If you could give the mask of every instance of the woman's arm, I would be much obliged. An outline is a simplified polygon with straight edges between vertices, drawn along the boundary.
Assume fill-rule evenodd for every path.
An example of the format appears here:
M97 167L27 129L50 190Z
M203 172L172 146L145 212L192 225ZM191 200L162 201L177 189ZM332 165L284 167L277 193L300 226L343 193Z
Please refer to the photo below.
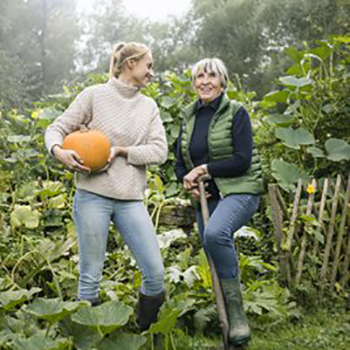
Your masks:
M79 129L81 125L86 124L91 120L92 116L91 90L88 88L83 90L70 105L63 114L56 119L48 128L45 133L45 143L48 150L51 155L55 155L52 152L54 145L62 146L63 138L68 134Z
M160 164L164 163L167 159L168 149L166 136L162 121L160 117L158 108L156 107L152 117L150 126L149 133L146 144L126 147L123 151L124 151L128 162L133 165L143 165Z

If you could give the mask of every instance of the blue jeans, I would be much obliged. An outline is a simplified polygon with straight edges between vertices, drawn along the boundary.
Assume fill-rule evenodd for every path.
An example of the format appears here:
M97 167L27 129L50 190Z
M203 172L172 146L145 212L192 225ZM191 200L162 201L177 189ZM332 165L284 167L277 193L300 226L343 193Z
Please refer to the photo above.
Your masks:
M105 197L77 188L73 206L79 246L80 266L78 298L92 300L98 297L99 284L102 278L110 221L112 220L118 229L140 268L142 276L141 292L149 296L157 295L164 290L164 268L155 231L147 211L142 201L124 201Z
M238 276L239 268L237 254L234 245L233 233L238 230L247 223L251 219L259 204L260 199L260 195L242 194L233 194L221 199L208 199L208 205L210 217L207 226L204 228L202 215L200 207L196 211L196 215L201 242L206 254L209 254L213 260L219 279L232 279Z

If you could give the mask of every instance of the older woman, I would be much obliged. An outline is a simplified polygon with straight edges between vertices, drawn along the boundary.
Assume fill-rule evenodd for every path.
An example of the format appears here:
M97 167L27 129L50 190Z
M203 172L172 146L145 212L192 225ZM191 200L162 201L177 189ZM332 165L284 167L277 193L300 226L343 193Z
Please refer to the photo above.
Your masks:
M202 244L207 254L212 257L224 294L230 326L229 340L232 345L246 344L251 339L251 333L243 307L240 285L238 260L233 241L233 233L247 223L251 218L258 206L260 195L263 191L262 175L259 157L253 143L251 125L249 115L243 106L239 102L229 100L225 93L228 81L227 69L222 61L216 58L206 58L194 65L192 72L193 86L198 95L199 99L187 107L183 113L184 120L179 134L177 151L176 174L186 190L190 191L194 201L199 201L199 196L197 180L200 175L207 174L211 175L211 179L207 185L207 194L210 217L207 226L204 228L200 207L196 206L198 227Z
M140 93L140 88L145 87L153 74L153 60L151 50L142 43L119 43L113 51L110 62L110 78L107 83L90 86L83 90L65 112L50 125L45 135L46 145L50 153L69 168L77 171L77 188L74 199L74 218L78 236L80 263L78 297L95 305L99 303L99 284L102 277L110 220L116 225L138 264L142 275L142 284L139 296L139 305L138 320L141 330L146 330L156 319L158 311L164 300L164 268L154 228L142 200L146 186L146 167L151 164L162 164L167 158L167 143L165 133L156 103L150 98ZM80 128L82 124L91 129L102 131L109 139L112 145L108 166L99 172L93 173L85 166L77 153L71 150L62 149L62 140L68 134Z

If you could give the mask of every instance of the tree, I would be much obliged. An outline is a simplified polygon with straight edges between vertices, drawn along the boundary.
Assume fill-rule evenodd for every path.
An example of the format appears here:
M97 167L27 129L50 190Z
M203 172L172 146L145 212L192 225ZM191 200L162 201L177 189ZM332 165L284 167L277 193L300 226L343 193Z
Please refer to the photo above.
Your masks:
M9 83L14 90L9 94L2 94L1 98L6 102L14 103L16 92L21 96L25 96L32 100L37 100L45 93L51 93L58 90L64 79L69 79L74 66L74 42L79 33L75 18L75 1L65 0L15 0L11 1L5 0L2 4L4 11L0 21L6 24L0 33L2 54L0 58L2 63L6 63L7 75L0 74L1 85Z

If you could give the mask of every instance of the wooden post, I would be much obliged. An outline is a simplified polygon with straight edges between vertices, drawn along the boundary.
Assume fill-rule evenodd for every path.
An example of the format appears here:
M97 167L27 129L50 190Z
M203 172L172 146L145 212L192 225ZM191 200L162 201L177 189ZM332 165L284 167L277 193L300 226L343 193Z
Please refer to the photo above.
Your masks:
M294 201L293 210L291 218L290 223L287 240L287 250L291 252L293 238L295 229L295 223L297 218L298 212L298 208L301 194L302 186L302 180L300 179L299 178L297 188Z
M296 284L299 284L301 278L304 260L306 251L307 239L307 232L305 228L305 225L309 224L305 223L302 237L301 242L301 248L298 261L296 278L295 280ZM314 197L314 192L313 192L309 195L306 213L307 217L311 215ZM317 180L313 179L311 185L315 190L316 187L316 181Z
M318 221L320 225L320 226L324 226L323 222L323 218L325 206L326 201L329 182L328 178L325 178L321 200L318 217ZM319 242L318 241L315 236L314 247L314 255L316 256L317 254Z
M321 270L321 279L325 279L327 272L330 253L332 244L332 240L334 232L335 219L337 210L338 201L341 183L341 176L339 175L338 174L337 178L333 200L331 215L331 219L329 225L327 235L327 240L324 254L323 263Z
M335 254L332 271L331 280L331 284L334 285L336 278L338 267L340 263L340 256L342 243L345 230L347 215L349 209L348 207L350 199L350 176L349 174L347 185L344 201L344 203L341 220L339 228L337 243ZM344 276L346 276L348 272L347 268L345 271L344 269Z
M349 232L348 239L348 243L343 266L344 275L343 276L340 283L343 288L345 287L349 279L349 274L350 256L350 234Z
M271 201L272 212L274 227L276 242L277 253L281 271L282 279L290 284L291 280L290 265L289 267L288 256L289 252L285 252L282 247L283 241L283 235L282 226L283 218L278 199L278 186L275 184L270 184L268 187L269 192L269 196Z

